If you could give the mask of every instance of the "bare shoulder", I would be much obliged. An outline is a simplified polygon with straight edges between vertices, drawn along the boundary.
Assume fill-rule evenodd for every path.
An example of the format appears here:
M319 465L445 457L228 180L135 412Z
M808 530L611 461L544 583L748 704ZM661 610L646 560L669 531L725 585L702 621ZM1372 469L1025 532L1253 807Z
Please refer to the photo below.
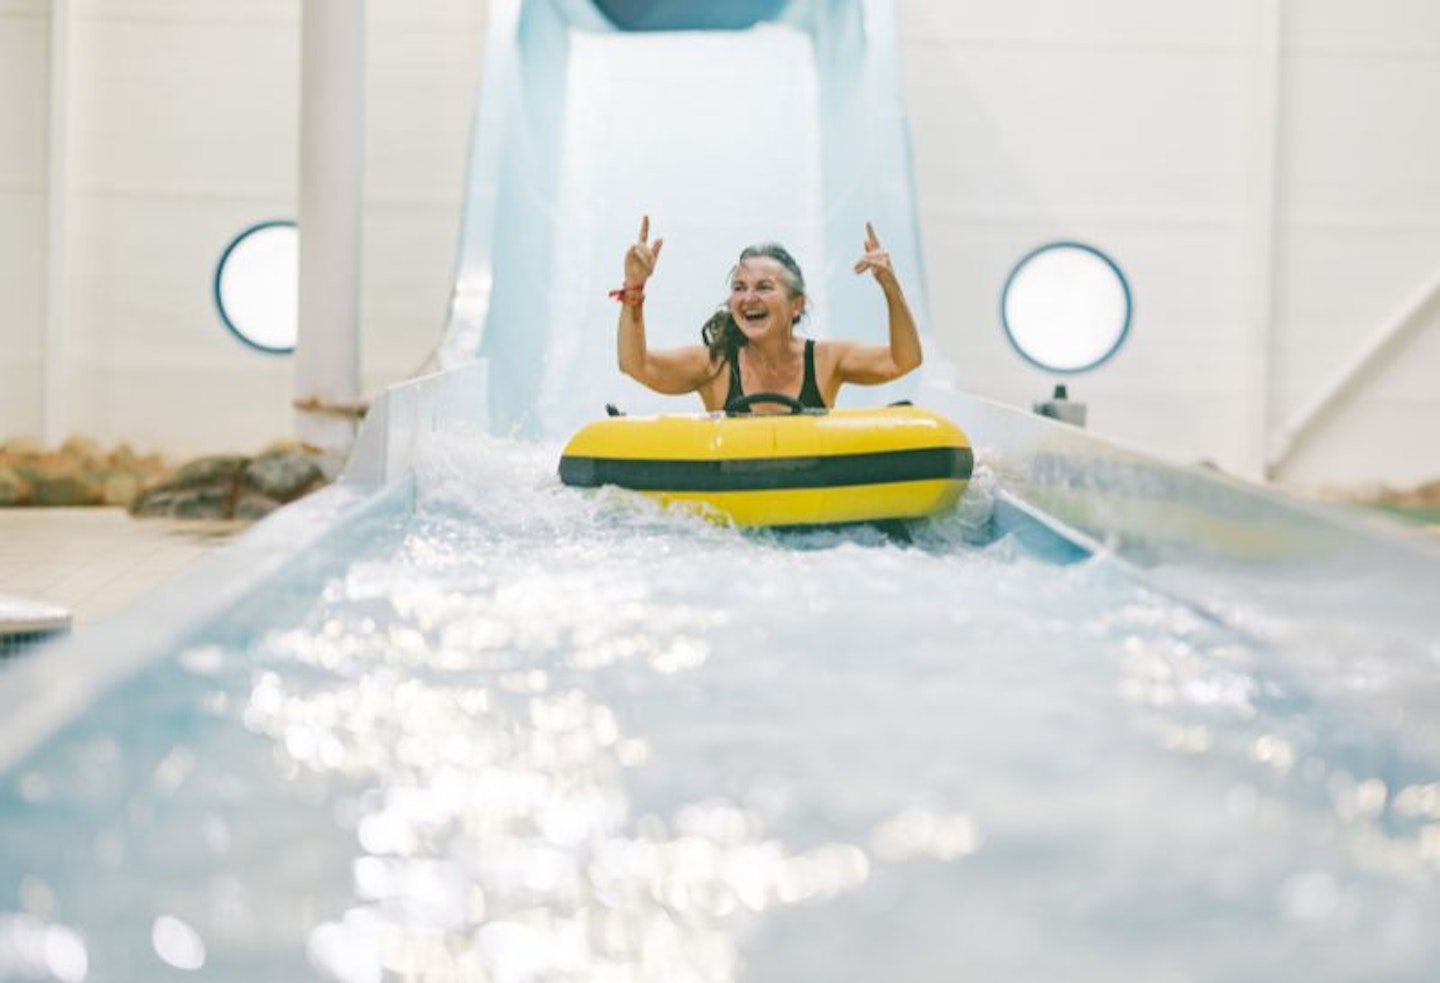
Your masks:
M861 347L861 343L850 339L816 339L815 344L815 358L818 370L833 369L843 364L848 356Z

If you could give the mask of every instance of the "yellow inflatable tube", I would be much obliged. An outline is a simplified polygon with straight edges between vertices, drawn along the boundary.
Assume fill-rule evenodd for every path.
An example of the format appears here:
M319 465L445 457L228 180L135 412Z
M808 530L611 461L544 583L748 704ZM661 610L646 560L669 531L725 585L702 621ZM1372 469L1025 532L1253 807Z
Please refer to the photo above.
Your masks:
M955 506L973 472L973 456L967 437L954 423L928 410L903 405L874 409L843 409L786 414L697 414L638 417L620 416L594 422L577 432L564 449L559 468L562 483L578 487L619 486L746 526L821 525L934 516Z

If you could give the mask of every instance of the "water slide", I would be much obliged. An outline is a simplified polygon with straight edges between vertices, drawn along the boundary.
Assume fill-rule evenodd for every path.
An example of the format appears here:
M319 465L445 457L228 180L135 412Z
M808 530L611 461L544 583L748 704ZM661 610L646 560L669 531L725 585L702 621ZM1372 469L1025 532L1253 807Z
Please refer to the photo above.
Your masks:
M812 315L801 327L810 334L884 341L886 321L880 291L852 271L865 221L874 221L895 262L924 335L928 310L891 0L770 0L722 5L668 0L614 0L608 20L591 0L497 0L492 11L450 315L438 361L473 373L472 414L490 432L561 441L612 403L630 412L675 412L695 405L651 392L614 371L614 305L605 295L621 281L622 256L645 213L667 246L646 298L649 342L656 347L696 343L701 322L725 296L728 274L741 245L772 238L786 244L807 271ZM1157 561L1207 556L1269 557L1276 562L1439 586L1432 550L1214 474L1174 468L1145 455L952 390L942 351L929 344L926 364L915 376L878 389L847 388L841 405L872 405L917 398L961 422L1004 475L997 517L1005 527L1070 556L1101 550L1148 568L1152 583L1162 578ZM1429 603L1417 598L1411 614L1425 619Z
M498 431L561 438L597 415L608 401L638 412L677 408L614 372L614 305L605 295L622 280L622 259L646 212L666 248L646 301L650 341L658 346L696 343L703 320L726 296L729 272L742 246L769 239L784 243L805 269L813 313L805 327L813 335L885 340L886 322L881 294L869 278L853 275L868 219L888 246L924 330L926 306L890 3L850 0L730 5L776 8L777 19L739 30L620 31L585 0L494 3L450 322L441 356L447 366L482 357L488 365L490 423ZM847 396L855 405L910 395L903 385ZM669 4L703 23L708 4ZM630 3L641 11L668 6Z
M554 477L557 442L611 401L634 411L676 408L614 372L612 288L643 209L668 242L647 303L657 344L692 341L741 242L780 238L802 259L818 302L811 331L858 337L883 325L874 285L848 273L867 217L889 245L923 322L925 302L895 69L891 5L872 0L771 4L774 21L717 30L621 32L579 0L494 1L444 371L393 387L374 407L342 481L260 523L188 576L115 620L3 667L0 697L0 978L118 981L198 972L207 979L765 981L796 980L1429 980L1440 953L1432 927L1440 916L1439 557L1427 542L1197 469L1174 466L1084 431L955 391L934 374L852 399L911 397L963 423L981 466L956 515L924 524L908 546L871 533L748 534L668 513L621 493L566 490ZM643 20L687 5L617 3Z

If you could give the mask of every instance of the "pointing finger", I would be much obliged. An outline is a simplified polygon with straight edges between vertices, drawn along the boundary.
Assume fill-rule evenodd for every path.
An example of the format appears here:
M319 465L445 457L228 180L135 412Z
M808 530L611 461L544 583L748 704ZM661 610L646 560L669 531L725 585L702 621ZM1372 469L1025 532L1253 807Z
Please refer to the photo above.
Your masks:
M867 220L866 225L867 238L866 245L867 250L873 250L879 246L879 241L871 222Z
M649 220L648 215L642 215L642 220L639 235L639 242L644 243L647 241L649 232Z

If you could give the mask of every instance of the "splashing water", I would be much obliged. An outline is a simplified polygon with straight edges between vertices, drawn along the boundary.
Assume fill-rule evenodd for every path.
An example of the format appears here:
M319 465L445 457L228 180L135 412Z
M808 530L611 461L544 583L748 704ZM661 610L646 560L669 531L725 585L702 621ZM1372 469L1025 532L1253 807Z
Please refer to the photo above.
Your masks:
M342 564L301 571L249 601L229 624L115 690L83 721L15 770L0 791L0 934L0 977L119 980L202 966L206 979L576 981L1008 980L1421 980L1440 957L1440 789L1433 757L1395 740L1393 724L1295 686L1292 660L1154 592L1101 560L1058 566L984 532L994 485L982 467L958 514L920 525L908 545L867 529L797 534L734 531L611 489L583 493L558 484L555 448L455 434L437 439L416 479L414 511L379 522Z

